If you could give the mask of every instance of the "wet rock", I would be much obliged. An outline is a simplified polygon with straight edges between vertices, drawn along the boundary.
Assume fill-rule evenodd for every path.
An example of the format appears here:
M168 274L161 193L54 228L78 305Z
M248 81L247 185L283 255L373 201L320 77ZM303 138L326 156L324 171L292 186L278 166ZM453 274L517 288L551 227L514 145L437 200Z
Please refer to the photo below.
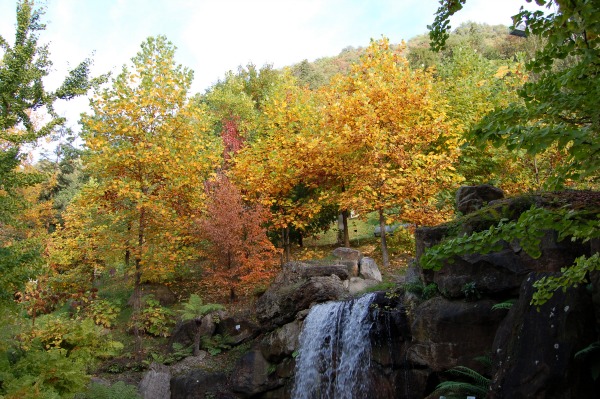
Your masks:
M493 344L493 364L494 372L491 387L491 398L527 399L532 398L593 398L600 388L600 381L593 382L588 366L583 362L574 360L574 354L597 340L591 294L584 287L568 289L565 294L560 290L556 291L551 299L539 308L529 304L535 289L533 285L534 281L550 273L533 273L523 282L518 301L513 306L499 328Z

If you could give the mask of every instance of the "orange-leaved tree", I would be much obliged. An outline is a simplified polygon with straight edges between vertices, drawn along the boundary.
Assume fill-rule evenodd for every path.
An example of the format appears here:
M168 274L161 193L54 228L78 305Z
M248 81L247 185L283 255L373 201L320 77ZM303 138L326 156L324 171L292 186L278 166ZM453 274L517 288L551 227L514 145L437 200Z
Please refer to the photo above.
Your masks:
M276 250L268 239L265 225L267 220L268 211L259 204L251 205L244 201L240 191L224 174L220 174L215 180L207 184L208 194L206 213L198 222L200 234L208 241L208 252L211 262L210 272L202 282L206 292L215 296L222 296L227 291L229 301L233 302L240 296L247 296L252 293L259 292L265 288L274 276L276 262Z
M340 171L344 184L344 190L338 197L340 209L351 209L364 214L373 211L378 211L381 230L381 242L384 265L389 263L386 244L385 225L393 220L421 224L438 222L447 215L436 207L436 195L440 190L452 187L460 179L452 167L458 155L457 136L443 113L443 100L435 93L434 78L430 72L421 70L411 71L406 60L400 54L403 48L393 49L386 38L371 43L358 64L354 65L349 75L335 77L326 92L326 128L340 137L337 154L344 166Z
M142 280L161 281L195 254L192 216L204 203L203 185L220 161L220 142L208 134L209 125L204 107L188 99L193 72L174 62L175 47L163 35L145 40L141 50L133 59L133 69L124 68L113 82L112 87L102 91L91 101L92 115L83 115L83 138L89 151L85 160L88 171L98 182L96 190L88 192L88 202L98 205L98 212L111 214L111 246L123 249L126 268L133 269L136 303L139 308L140 286Z

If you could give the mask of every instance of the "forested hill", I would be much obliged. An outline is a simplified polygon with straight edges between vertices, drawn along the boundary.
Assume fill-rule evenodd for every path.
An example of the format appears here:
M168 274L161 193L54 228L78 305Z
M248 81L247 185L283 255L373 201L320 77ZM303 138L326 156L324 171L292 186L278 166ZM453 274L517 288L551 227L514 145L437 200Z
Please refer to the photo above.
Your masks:
M406 43L405 54L412 68L436 66L453 55L457 48L471 48L487 60L500 60L513 59L521 54L526 60L535 52L536 44L534 40L524 40L519 37L509 34L509 27L502 25L491 25L468 22L462 24L451 33L444 50L440 52L433 52L430 47L430 39L427 33L411 38ZM365 48L348 46L341 51L337 56L322 57L312 62L305 60L291 66L292 73L302 83L308 85L312 90L327 84L334 75L340 73L344 74L349 71L352 64L358 62L361 55L365 53ZM392 46L398 48L403 44L397 44Z

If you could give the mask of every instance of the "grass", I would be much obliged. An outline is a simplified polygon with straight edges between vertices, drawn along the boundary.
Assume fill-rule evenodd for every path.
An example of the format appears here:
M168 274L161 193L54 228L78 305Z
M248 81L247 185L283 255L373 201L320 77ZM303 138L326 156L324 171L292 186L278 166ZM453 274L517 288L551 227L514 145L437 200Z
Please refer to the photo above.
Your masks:
M378 222L372 218L372 214L369 214L366 220L357 218L349 219L348 221L351 246L360 246L360 242L368 241L374 237L374 227ZM330 225L329 230L319 235L315 238L307 238L303 244L308 247L313 246L324 246L337 245L338 241L338 222L336 221Z

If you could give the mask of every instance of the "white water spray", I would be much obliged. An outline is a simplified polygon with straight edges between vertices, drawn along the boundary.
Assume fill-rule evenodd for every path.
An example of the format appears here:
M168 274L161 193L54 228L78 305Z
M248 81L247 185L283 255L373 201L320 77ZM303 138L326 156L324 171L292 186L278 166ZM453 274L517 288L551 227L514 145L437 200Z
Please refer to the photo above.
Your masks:
M369 294L355 300L340 302L330 302L313 306L304 322L304 326L299 341L299 354L296 365L295 382L292 394L292 399L343 399L366 398L370 389L367 373L369 368L371 351L369 333L373 324L369 316L369 307L376 294Z

